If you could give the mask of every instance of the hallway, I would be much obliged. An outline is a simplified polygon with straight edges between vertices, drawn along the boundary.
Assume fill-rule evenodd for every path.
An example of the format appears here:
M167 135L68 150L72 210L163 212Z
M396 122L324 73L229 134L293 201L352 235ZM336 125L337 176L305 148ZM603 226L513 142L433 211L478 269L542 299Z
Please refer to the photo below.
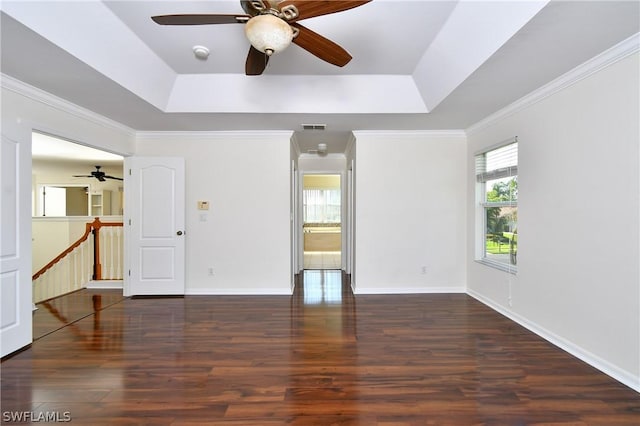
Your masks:
M341 270L341 251L304 251L304 270L315 270L319 269L326 270Z
M361 295L355 298L340 271L305 271L292 296L198 296L124 299L35 341L31 347L2 361L2 412L68 413L74 425L141 424L174 425L272 425L293 424L318 425L529 424L533 423L610 424L639 424L640 400L635 392L557 348L464 294Z

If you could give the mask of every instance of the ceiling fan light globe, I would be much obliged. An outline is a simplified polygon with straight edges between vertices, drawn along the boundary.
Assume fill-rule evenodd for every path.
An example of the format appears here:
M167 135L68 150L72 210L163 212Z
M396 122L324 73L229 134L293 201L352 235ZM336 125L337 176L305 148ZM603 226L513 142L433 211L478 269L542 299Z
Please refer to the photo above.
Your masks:
M258 50L269 55L280 52L285 49L290 45L293 38L293 30L285 21L273 15L266 14L256 16L250 19L245 26L245 32L246 36L253 47Z

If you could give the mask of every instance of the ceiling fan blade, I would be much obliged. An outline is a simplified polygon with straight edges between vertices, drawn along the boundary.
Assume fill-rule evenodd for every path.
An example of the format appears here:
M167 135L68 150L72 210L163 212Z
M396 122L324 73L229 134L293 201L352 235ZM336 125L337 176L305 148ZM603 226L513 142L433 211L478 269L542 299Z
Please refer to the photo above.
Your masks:
M163 25L197 25L220 24L245 23L252 17L248 15L210 14L174 14L170 15L160 15L151 17L152 20L158 24Z
M118 180L122 181L124 179L122 178L116 177L108 175L105 175L104 178Z
M89 175L72 175L72 177L90 178L94 177L95 176Z
M269 56L261 52L252 46L250 46L245 65L245 71L246 75L261 75L265 69L269 60Z
M295 23L292 26L296 27L299 31L297 36L293 39L293 43L301 47L321 59L334 65L341 67L347 64L353 58L347 51L337 44L330 40L299 24Z
M287 8L293 6L299 14L287 20L290 22L294 22L305 19L318 16L339 12L361 6L371 1L372 0L285 0L278 4L278 6L281 11L287 11Z

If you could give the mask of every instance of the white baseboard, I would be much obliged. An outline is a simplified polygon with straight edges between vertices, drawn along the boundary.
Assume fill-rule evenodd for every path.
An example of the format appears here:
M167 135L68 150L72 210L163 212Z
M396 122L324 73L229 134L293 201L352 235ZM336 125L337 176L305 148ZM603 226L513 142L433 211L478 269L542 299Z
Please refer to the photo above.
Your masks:
M123 280L99 280L97 281L90 281L87 285L86 289L123 289Z
M467 294L501 314L551 343L556 346L597 369L623 384L640 393L640 377L634 375L614 365L581 347L526 319L517 314L507 310L502 306L472 290L467 289Z

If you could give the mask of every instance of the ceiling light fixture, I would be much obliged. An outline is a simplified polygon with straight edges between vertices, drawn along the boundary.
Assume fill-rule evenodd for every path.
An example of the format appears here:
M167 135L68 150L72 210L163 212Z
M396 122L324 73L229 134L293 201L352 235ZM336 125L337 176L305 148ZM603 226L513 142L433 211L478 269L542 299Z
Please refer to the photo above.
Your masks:
M280 52L289 46L293 38L293 31L289 24L283 20L271 14L256 15L248 21L245 26L245 32L246 36L253 47L263 53L270 56L274 53Z
M317 150L319 154L325 154L327 151L327 144L325 143L320 143L318 144L318 148Z
M208 48L204 46L197 45L192 48L194 54L196 58L201 60L205 60L209 57L210 52Z

